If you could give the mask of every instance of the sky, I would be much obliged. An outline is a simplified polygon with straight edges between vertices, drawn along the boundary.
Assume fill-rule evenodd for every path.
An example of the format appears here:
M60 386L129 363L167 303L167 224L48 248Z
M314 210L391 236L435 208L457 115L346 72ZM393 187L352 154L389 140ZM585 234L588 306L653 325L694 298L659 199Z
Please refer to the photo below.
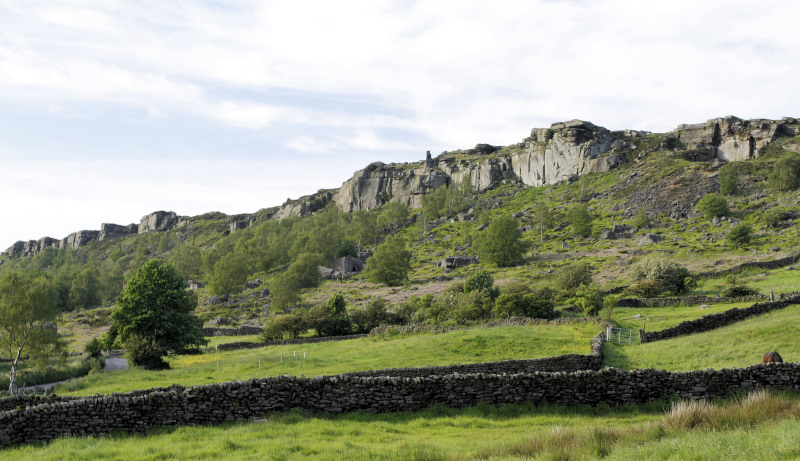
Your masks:
M102 223L128 224L157 209L192 216L215 210L230 214L253 212L321 189L337 187L370 162L407 162L480 143L506 145L520 142L533 128L578 118L609 128L666 132L683 123L699 123L722 115L774 119L800 115L799 1L758 2L731 0L607 1L555 0L491 1L302 1L0 0L0 252L20 239L61 238L81 229L99 229Z

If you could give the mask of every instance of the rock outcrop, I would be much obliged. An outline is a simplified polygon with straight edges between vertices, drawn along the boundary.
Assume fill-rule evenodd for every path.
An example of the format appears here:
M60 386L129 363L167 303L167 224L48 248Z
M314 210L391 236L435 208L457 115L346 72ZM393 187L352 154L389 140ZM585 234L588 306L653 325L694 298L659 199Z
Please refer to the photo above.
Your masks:
M345 211L369 210L380 206L390 201L401 202L412 208L417 208L421 206L421 197L439 187L449 184L450 177L447 173L430 168L427 161L417 167L388 165L378 162L373 163L363 169L356 172L350 180L346 181L334 195L333 199L339 207Z
M328 204L333 196L333 191L322 190L317 193L312 195L302 197L297 200L292 200L288 199L278 210L273 217L280 220L293 216L304 217L322 209Z
M174 212L158 211L148 214L142 218L138 227L138 234L144 234L150 232L167 231L177 227L181 221L181 218Z
M111 238L115 238L138 234L138 224L130 224L126 226L122 226L116 224L103 223L97 238L99 242Z
M776 121L763 119L743 120L733 116L713 119L701 124L679 125L672 133L685 148L691 150L707 150L709 158L727 161L738 161L756 158L763 152L765 147L779 136L792 134L786 124L794 123L794 119L787 119Z

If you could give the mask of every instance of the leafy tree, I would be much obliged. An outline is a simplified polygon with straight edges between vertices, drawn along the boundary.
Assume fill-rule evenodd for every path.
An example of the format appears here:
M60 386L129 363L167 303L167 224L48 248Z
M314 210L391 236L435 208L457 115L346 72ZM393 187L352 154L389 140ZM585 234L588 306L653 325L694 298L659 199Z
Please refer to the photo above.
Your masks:
M94 338L86 344L84 348L85 353L92 357L99 357L102 352L102 344L98 338Z
M533 227L540 235L540 241L544 240L543 233L552 228L554 223L554 219L550 210L543 202L539 202L534 211L530 221Z
M301 300L300 295L300 288L299 281L287 272L277 277L270 286L271 296L271 308L274 312L279 310L284 311L299 304Z
M567 266L562 269L558 275L558 283L559 287L568 290L575 289L582 285L590 285L592 282L592 270L588 263L584 262L579 262Z
M366 244L375 244L378 233L377 231L378 227L376 215L363 210L353 211L351 216L351 220L348 233L354 237L359 248Z
M777 206L769 209L765 211L762 215L762 221L766 224L771 227L776 228L780 227L783 218L786 210L781 207Z
M332 336L349 335L352 331L352 324L346 308L346 303L342 294L337 293L329 299L326 305L330 315L328 322L322 328L317 331L321 336Z
M458 183L440 187L428 194L422 196L422 211L425 218L431 220L441 217L449 217L466 210L469 208L472 189L471 179L467 174Z
M73 306L84 307L95 307L99 305L101 301L100 293L101 289L101 284L96 270L88 268L76 274L72 281L70 292L71 302Z
M406 243L405 239L398 235L394 235L387 238L376 250L373 256L367 260L366 277L371 281L378 283L383 283L389 286L395 286L405 283L408 279L408 273L410 270L410 265L411 253L405 249Z
M154 339L141 336L135 333L129 335L124 343L127 356L134 365L143 367L147 369L157 370L169 368L168 363L161 358L164 354Z
M723 168L720 172L719 178L720 182L720 193L724 195L733 196L738 193L738 174L730 168Z
M732 228L726 236L726 240L731 244L737 248L747 245L752 240L753 234L753 230L751 226L745 223L741 223Z
M784 191L797 189L800 185L800 157L793 154L783 156L776 161L774 165L771 173L768 179L770 185L773 189Z
M592 223L593 219L586 204L578 204L571 208L568 213L568 218L571 224L573 233L575 236L584 237L590 236L592 231Z
M289 267L287 271L290 276L297 280L299 288L308 288L318 286L321 280L321 276L319 271L319 267L325 264L321 255L317 254L303 253L297 257L293 263Z
M388 310L388 304L384 298L375 298L369 302L364 309L354 309L349 313L354 329L358 333L367 333L374 328L382 324L389 324L396 323L396 320Z
M188 290L184 279L169 263L153 259L144 264L129 281L124 291L117 301L117 307L112 313L113 327L125 344L132 335L137 335L147 342L152 341L156 345L159 355L163 356L169 351L181 352L189 348L207 344L201 333L202 320L192 314L197 304L196 294Z
M689 271L663 256L659 255L651 255L631 265L627 271L627 275L633 284L640 284L644 282L650 283L659 293L667 291L675 293L682 293L688 290L685 283L687 277L691 277Z
M234 253L230 253L221 257L214 266L213 274L209 281L211 291L217 295L221 295L239 292L244 288L248 273L244 260L238 255Z
M603 306L603 300L601 295L600 295L598 287L594 285L589 286L583 285L577 289L574 296L568 301L579 307L587 317L597 315Z
M524 316L533 318L550 319L556 316L553 303L549 301L541 300L534 294L504 293L499 296L496 301L494 311L497 318L507 318L513 316Z
M15 271L9 271L0 275L0 348L11 360L9 375L9 390L12 395L16 393L17 387L16 381L18 367L24 351L31 357L50 355L58 351L63 345L59 340L56 329L48 326L48 322L53 322L58 314L57 293L54 283L43 274L39 272L23 273Z
M648 228L652 223L652 219L648 216L646 207L642 206L639 209L632 219L631 225L637 228Z
M501 267L507 267L515 264L521 260L527 248L527 244L522 239L522 232L518 229L516 220L508 216L502 216L490 224L488 228L477 235L474 239L475 247L478 254L483 260Z
M716 194L711 193L704 196L696 203L696 208L705 218L722 217L730 215L730 209L726 199Z
M603 319L607 322L610 322L613 312L613 310L617 303L619 299L619 295L609 295L603 298L603 305L604 315Z
M398 202L389 202L381 207L381 212L377 219L377 222L379 226L393 225L394 226L401 224L406 220L409 214L409 208L406 204Z
M686 277L684 280L684 286L687 292L693 292L697 289L698 285L698 284L697 280L693 277Z
M262 341L270 341L281 340L287 337L290 339L295 339L308 328L304 319L298 312L274 317L266 324L260 337Z
M202 268L203 264L202 255L198 248L188 243L184 243L177 247L170 260L177 271L189 279L195 280L202 278Z
M463 289L465 293L476 291L480 291L485 293L493 299L499 295L499 289L493 286L494 281L491 273L485 270L481 270L468 278L464 284Z

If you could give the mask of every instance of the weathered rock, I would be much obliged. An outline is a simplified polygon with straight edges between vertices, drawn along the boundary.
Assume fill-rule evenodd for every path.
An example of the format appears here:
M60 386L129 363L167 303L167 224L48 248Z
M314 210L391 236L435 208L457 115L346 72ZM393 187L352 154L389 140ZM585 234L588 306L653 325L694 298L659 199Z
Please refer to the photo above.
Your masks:
M364 265L362 259L348 256L345 257L337 258L331 261L328 266L332 269L339 272L342 276L349 276L363 271Z
M279 220L294 216L304 217L324 208L330 201L333 196L332 192L328 190L322 190L315 194L302 197L297 200L287 200L274 215L274 218Z
M98 241L102 241L107 239L123 237L125 236L138 234L138 225L134 224L130 224L126 226L118 225L117 224L103 223L97 238Z
M785 122L760 119L750 120L743 120L733 116L729 116L709 120L705 123L688 125L680 125L672 132L677 138L689 150L707 149L710 158L728 161L738 161L755 158L761 155L768 144L786 131Z
M664 239L660 236L656 234L652 233L648 233L644 235L643 235L641 239L638 241L638 245L655 244L663 240Z
M437 266L443 269L451 269L463 267L474 264L478 264L478 258L473 256L448 256L438 263Z
M187 282L189 290L196 290L204 287L206 285L205 284L199 281L189 280Z
M177 225L180 220L178 216L175 212L158 211L149 214L143 217L142 218L138 227L138 233L142 234L150 232L165 231L171 230Z
M317 268L321 277L325 279L339 279L342 275L340 272L333 269L321 266L318 266Z

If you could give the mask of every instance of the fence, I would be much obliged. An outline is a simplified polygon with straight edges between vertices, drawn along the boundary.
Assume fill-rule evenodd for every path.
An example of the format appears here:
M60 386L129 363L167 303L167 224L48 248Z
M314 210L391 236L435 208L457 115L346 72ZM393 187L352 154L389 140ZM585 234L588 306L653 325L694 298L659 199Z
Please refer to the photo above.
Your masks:
M641 329L627 329L608 326L606 330L606 342L612 342L618 344L627 344L629 345L640 341L641 335Z

